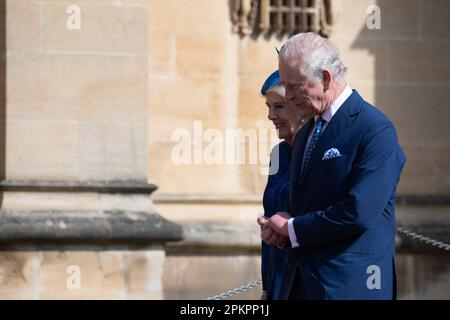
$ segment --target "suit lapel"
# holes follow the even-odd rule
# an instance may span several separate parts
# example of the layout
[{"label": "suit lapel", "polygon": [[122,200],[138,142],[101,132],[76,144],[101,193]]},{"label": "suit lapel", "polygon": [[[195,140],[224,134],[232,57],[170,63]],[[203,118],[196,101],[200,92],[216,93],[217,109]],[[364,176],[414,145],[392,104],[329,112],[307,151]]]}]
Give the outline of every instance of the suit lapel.
[{"label": "suit lapel", "polygon": [[322,159],[324,152],[333,146],[333,142],[341,133],[344,130],[349,126],[352,114],[359,112],[358,106],[356,98],[360,98],[355,90],[339,109],[328,124],[321,136],[316,147],[313,151],[307,167],[303,171],[299,182],[299,188],[301,188],[309,173],[316,163]]}]

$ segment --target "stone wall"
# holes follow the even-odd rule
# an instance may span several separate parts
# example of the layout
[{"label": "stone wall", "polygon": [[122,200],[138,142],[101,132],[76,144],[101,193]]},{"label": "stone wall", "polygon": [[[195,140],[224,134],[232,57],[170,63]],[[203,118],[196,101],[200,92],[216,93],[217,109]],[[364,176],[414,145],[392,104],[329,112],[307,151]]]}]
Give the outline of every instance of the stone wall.
[{"label": "stone wall", "polygon": [[7,81],[6,170],[6,179],[77,180],[115,180],[140,179],[147,174],[147,91],[147,1],[128,1],[120,6],[111,1],[95,0],[77,1],[81,14],[81,30],[72,30],[65,27],[70,16],[65,11],[74,1],[49,1],[13,0],[6,3],[7,30],[6,45],[7,49],[6,74]]},{"label": "stone wall", "polygon": [[138,0],[117,1],[95,0],[64,1],[7,0],[0,3],[1,82],[0,171],[1,176],[0,247],[0,299],[163,299],[164,242],[182,239],[182,228],[160,217],[155,211],[150,195],[157,187],[150,183],[147,175],[148,157],[148,1]]},{"label": "stone wall", "polygon": [[[171,158],[171,152],[176,143],[170,140],[175,129],[184,128],[193,133],[194,121],[202,121],[203,129],[216,128],[222,131],[226,128],[270,128],[263,99],[259,95],[259,89],[266,76],[277,67],[275,47],[280,47],[287,38],[274,36],[244,37],[232,33],[227,1],[204,2],[199,0],[181,4],[175,0],[163,2],[150,1],[149,37],[150,57],[149,62],[150,122],[155,124],[150,130],[149,153],[158,156],[158,161],[150,162],[149,173],[161,187],[156,202],[162,197],[159,207],[171,215],[175,206],[184,202],[190,213],[189,197],[216,199],[217,213],[228,210],[218,199],[224,203],[235,198],[255,198],[245,206],[252,220],[257,213],[257,205],[265,185],[266,177],[260,174],[258,165],[208,165],[204,164],[176,165]],[[450,83],[447,57],[450,8],[447,1],[400,0],[386,1],[334,0],[333,4],[334,22],[331,39],[337,44],[349,69],[348,82],[369,101],[386,113],[394,123],[408,160],[399,185],[399,196],[448,198],[449,192],[448,103],[445,98],[445,90]],[[372,4],[377,4],[381,10],[381,30],[369,30],[366,25],[367,9]],[[209,207],[199,204],[199,209]]]},{"label": "stone wall", "polygon": [[349,81],[356,88],[360,90],[369,101],[374,103],[389,116],[396,126],[401,144],[404,149],[408,159],[399,187],[399,195],[440,196],[448,197],[450,193],[448,162],[450,158],[449,142],[449,103],[446,98],[446,90],[450,84],[450,64],[447,59],[450,49],[448,38],[450,27],[448,20],[450,16],[450,5],[449,1],[401,0],[391,1],[379,0],[375,2],[381,8],[381,30],[370,30],[366,28],[364,13],[366,9],[373,1],[343,0],[336,2],[336,11],[341,17],[335,28],[332,38],[342,50],[343,57],[349,68]]},{"label": "stone wall", "polygon": [[[267,177],[260,175],[258,165],[227,166],[223,165],[175,165],[171,160],[171,150],[176,143],[171,141],[171,134],[178,128],[186,128],[193,133],[193,121],[201,120],[204,128],[271,128],[263,101],[259,94],[260,86],[269,73],[277,68],[275,47],[280,48],[287,36],[242,36],[232,34],[227,1],[191,1],[187,4],[172,0],[162,4],[156,1],[150,2],[151,11],[157,12],[159,17],[150,18],[150,52],[150,87],[150,122],[157,123],[158,132],[150,135],[150,153],[158,156],[161,161],[150,163],[149,173],[161,187],[154,201],[162,214],[186,226],[195,221],[209,222],[211,228],[218,223],[231,221],[236,224],[254,224],[255,218],[262,211],[261,198]],[[331,38],[341,50],[343,60],[349,68],[348,81],[366,100],[380,108],[394,123],[408,160],[398,188],[399,200],[398,223],[445,241],[448,241],[449,191],[449,104],[446,98],[446,89],[450,85],[447,59],[450,10],[448,1],[402,0],[391,1],[351,0],[333,0],[334,23]],[[214,270],[225,275],[233,268],[234,258],[240,255],[230,250],[228,260],[222,256],[212,263],[200,249],[197,254],[180,257],[180,253],[169,253],[168,261],[175,269],[180,259],[193,278],[203,282],[204,291],[200,294],[201,284],[192,282],[193,294],[188,292],[191,287],[187,282],[180,283],[174,275],[165,277],[169,297],[199,297],[212,294],[213,290],[203,272],[195,273],[201,260],[216,266]],[[426,280],[418,273],[420,268],[411,269],[410,260],[432,269],[441,263],[443,258],[414,254],[414,250],[404,253],[400,245],[399,267],[402,271],[400,297],[427,297],[419,288],[428,288],[428,297],[442,297],[442,290],[437,289],[434,296],[435,282]],[[381,8],[381,30],[369,30],[366,25],[367,7],[375,3]],[[257,271],[246,280],[251,281],[259,278],[259,270],[253,268],[255,259],[248,257],[248,269]],[[230,274],[229,285],[218,285],[217,291],[224,291],[239,285]],[[405,282],[415,278],[416,286]],[[448,279],[448,269],[441,279]],[[167,21],[178,21],[173,26]],[[160,89],[162,83],[167,89]],[[188,268],[189,260],[193,268]]]},{"label": "stone wall", "polygon": [[[107,246],[87,246],[79,247],[61,246],[57,248],[34,246],[16,246],[12,248],[3,248],[0,257],[0,284],[1,288],[0,299],[159,299],[163,298],[162,277],[165,254],[163,247],[141,247],[140,250],[133,251]],[[79,280],[73,278],[79,276]]]},{"label": "stone wall", "polygon": [[[161,298],[164,290],[168,298],[203,297],[259,279],[258,230],[254,219],[262,212],[261,199],[267,177],[260,173],[261,165],[174,164],[171,153],[175,145],[171,135],[178,129],[186,129],[193,135],[195,121],[201,121],[203,131],[213,128],[223,133],[226,129],[272,129],[259,89],[266,76],[278,67],[275,48],[280,48],[288,36],[242,36],[232,33],[229,1],[179,0],[77,0],[81,15],[81,29],[69,30],[66,25],[71,14],[65,11],[74,2],[63,0],[9,0],[0,2],[0,48],[4,53],[0,62],[0,173],[2,180],[2,217],[26,217],[37,212],[37,220],[45,225],[49,214],[54,214],[58,224],[23,234],[25,243],[16,244],[13,237],[5,238],[0,256],[0,288],[5,297],[49,298],[59,297],[98,298],[100,291],[113,298]],[[444,0],[333,0],[334,23],[331,38],[341,50],[344,61],[349,68],[349,84],[389,116],[395,124],[408,159],[399,187],[398,223],[437,235],[447,234],[450,186],[449,165],[449,103],[445,94],[450,82],[448,69],[450,4]],[[171,245],[165,260],[163,242],[181,238],[180,230],[173,226],[174,233],[165,239],[131,237],[137,230],[130,227],[128,236],[113,238],[114,226],[135,222],[140,217],[148,222],[142,233],[165,220],[158,218],[150,198],[149,181],[160,187],[153,199],[160,214],[183,225],[188,239],[177,245]],[[425,256],[399,258],[404,277],[401,281],[406,297],[422,297],[420,290],[405,281],[423,265],[430,271],[443,260],[419,263]],[[70,292],[64,289],[66,267],[79,261],[90,275],[85,292]],[[100,229],[104,236],[83,243],[79,227],[100,215]],[[375,3],[381,7],[381,30],[366,29],[367,7]],[[52,246],[30,246],[30,241],[47,237]],[[447,283],[447,271],[440,270],[442,283]],[[75,216],[78,220],[67,230],[63,228]],[[77,242],[75,250],[63,241]],[[220,281],[210,282],[217,273],[221,275]],[[9,224],[9,232],[21,224]],[[258,297],[255,290],[246,297]],[[137,190],[143,185],[146,192]],[[164,275],[160,269],[166,264]]]}]

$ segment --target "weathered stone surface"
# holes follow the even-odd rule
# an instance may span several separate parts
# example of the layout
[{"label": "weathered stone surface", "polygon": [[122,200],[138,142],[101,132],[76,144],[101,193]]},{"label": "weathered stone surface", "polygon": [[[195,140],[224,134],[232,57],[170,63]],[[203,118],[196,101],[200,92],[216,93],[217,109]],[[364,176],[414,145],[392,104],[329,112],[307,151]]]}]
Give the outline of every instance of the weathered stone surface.
[{"label": "weathered stone surface", "polygon": [[[48,180],[52,179],[69,180],[76,180],[79,174],[78,167],[74,164],[78,164],[78,125],[71,123],[49,123],[38,121],[20,121],[12,120],[7,122],[6,147],[7,145],[6,160],[6,177],[10,179],[32,179],[38,174],[39,178]],[[42,147],[48,145],[46,152],[42,152]]]},{"label": "weathered stone surface", "polygon": [[23,0],[7,1],[5,0],[6,4],[6,23],[8,28],[6,43],[8,50],[37,50],[39,46],[39,3]]},{"label": "weathered stone surface", "polygon": [[119,251],[104,251],[102,252],[90,251],[87,247],[80,251],[45,251],[41,253],[42,259],[38,269],[40,277],[37,283],[40,287],[38,298],[41,299],[122,299],[126,298],[126,292],[127,288],[122,265],[123,253]]},{"label": "weathered stone surface", "polygon": [[252,224],[223,221],[197,221],[187,222],[180,223],[184,230],[185,240],[174,243],[168,243],[167,248],[168,252],[185,252],[189,251],[198,252],[207,252],[214,253],[226,251],[230,252],[239,251],[258,251],[261,242],[260,235],[260,230],[256,222]]},{"label": "weathered stone surface", "polygon": [[[8,84],[6,88],[7,100],[5,107],[7,111],[6,142],[6,177],[12,179],[85,180],[132,179],[146,179],[147,169],[147,102],[148,2],[135,0],[117,3],[93,0],[74,3],[70,1],[20,1],[7,1],[6,12],[2,12],[2,20],[6,14],[6,50],[6,66],[0,70]],[[70,6],[78,6],[81,11],[81,29],[71,30],[65,26],[70,14],[65,11]]]},{"label": "weathered stone surface", "polygon": [[450,46],[445,42],[441,43],[436,41],[409,41],[403,40],[401,41],[394,41],[390,42],[389,47],[388,65],[389,79],[394,82],[398,82],[418,84],[429,82],[440,83],[450,83],[450,66],[447,62],[447,59],[450,54]]},{"label": "weathered stone surface", "polygon": [[[224,255],[203,255],[199,254],[195,255],[185,255],[181,253],[178,255],[169,255],[166,257],[164,278],[163,276],[165,299],[205,299],[241,286],[250,282],[260,279],[260,259],[257,254],[245,255],[230,254]],[[261,285],[242,294],[236,295],[230,298],[230,300],[249,299],[259,299],[261,292]]]},{"label": "weathered stone surface", "polygon": [[182,232],[181,227],[157,215],[144,212],[107,211],[100,215],[96,214],[91,215],[87,214],[69,213],[53,214],[49,212],[10,212],[2,210],[0,218],[0,242],[13,244],[22,242],[29,243],[123,243],[163,243],[171,240],[176,241],[182,239]]},{"label": "weathered stone surface", "polygon": [[0,299],[159,299],[163,299],[162,277],[165,255],[161,246],[141,246],[131,249],[119,249],[112,247],[79,246],[75,248],[64,246],[60,246],[47,249],[37,247],[31,248],[21,248],[22,251],[3,249],[0,253]]},{"label": "weathered stone surface", "polygon": [[443,0],[428,1],[424,0],[420,0],[422,24],[421,25],[420,35],[425,39],[441,39],[447,42],[448,38],[448,34],[450,33],[450,24],[448,18],[450,15],[450,2]]},{"label": "weathered stone surface", "polygon": [[35,191],[46,192],[91,192],[110,193],[133,194],[150,194],[157,189],[157,185],[143,181],[134,181],[130,180],[126,181],[82,181],[84,182],[76,181],[32,181],[10,180],[0,181],[0,190],[5,191],[16,191],[31,192]]},{"label": "weathered stone surface", "polygon": [[43,1],[41,5],[41,19],[40,32],[42,51],[50,51],[71,52],[75,54],[86,53],[102,54],[107,53],[120,55],[147,55],[147,21],[148,9],[144,2],[138,4],[116,6],[106,2],[94,2],[76,3],[80,9],[81,17],[80,29],[71,30],[65,26],[70,15],[65,12],[69,6],[75,4],[71,1],[61,1],[57,3],[49,1]]},{"label": "weathered stone surface", "polygon": [[[344,35],[348,37],[356,37],[366,40],[381,40],[401,38],[411,38],[418,37],[419,32],[418,23],[421,12],[419,1],[399,0],[394,2],[390,0],[379,0],[375,2],[370,0],[337,0],[335,5],[337,17],[336,17],[332,35]],[[372,30],[368,29],[366,24],[368,16],[367,10],[369,6],[374,4],[380,7],[381,15],[381,28]]]},{"label": "weathered stone surface", "polygon": [[162,299],[163,297],[163,275],[165,271],[165,252],[162,250],[149,250],[147,251],[132,251],[124,252],[124,265],[127,288],[126,294],[128,299]]},{"label": "weathered stone surface", "polygon": [[[260,278],[260,259],[258,255],[249,256],[235,255],[231,254],[222,256],[190,255],[179,254],[166,256],[166,271],[164,277],[165,291],[165,297],[169,299],[204,299],[239,287]],[[434,255],[430,254],[410,253],[397,253],[396,261],[398,293],[398,299],[404,300],[417,299],[448,299],[448,288],[450,284],[450,257],[446,254]],[[261,285],[244,293],[233,296],[229,300],[250,299],[259,299],[261,292]]]},{"label": "weathered stone surface", "polygon": [[[190,221],[203,221],[207,220],[212,221],[223,221],[247,224],[254,224],[258,216],[263,212],[262,204],[257,202],[241,203],[234,203],[226,201],[222,203],[208,203],[204,201],[195,202],[191,202],[180,200],[176,202],[172,201],[165,202],[155,199],[155,205],[161,215],[170,220],[175,222]],[[180,206],[182,206],[184,210],[180,211]]]},{"label": "weathered stone surface", "polygon": [[[182,254],[182,248],[191,248],[191,252],[227,252],[228,247],[232,252],[255,252],[258,247],[258,231],[253,234],[255,216],[261,212],[261,201],[265,178],[258,175],[254,165],[175,165],[169,155],[174,145],[169,136],[178,128],[190,128],[194,119],[204,121],[204,126],[224,131],[226,128],[270,128],[259,87],[267,76],[278,67],[275,50],[287,39],[275,37],[240,38],[230,32],[229,1],[77,0],[82,10],[82,30],[70,31],[64,27],[68,16],[64,9],[74,2],[68,0],[8,0],[0,7],[0,33],[5,32],[6,63],[0,64],[1,81],[5,85],[4,109],[0,115],[7,118],[3,128],[5,168],[7,179],[76,181],[122,179],[155,180],[166,195],[218,196],[216,202],[169,201],[157,204],[163,216],[187,222],[188,239],[176,248]],[[445,199],[450,193],[448,132],[448,34],[450,16],[448,0],[418,0],[376,1],[381,8],[381,30],[366,29],[367,7],[375,3],[371,0],[333,0],[334,12],[336,13],[333,38],[349,68],[348,78],[351,86],[393,119],[408,160],[399,186],[399,195],[413,195],[418,201],[399,208],[399,223],[437,237],[447,237],[440,227],[448,218],[447,204],[429,205],[428,196]],[[15,229],[24,241],[30,232],[45,238],[54,233],[49,242],[63,242],[64,236],[78,244],[82,235],[94,243],[96,235],[108,243],[146,242],[145,230],[153,230],[159,220],[146,219],[152,202],[120,188],[103,191],[62,186],[47,190],[5,189],[1,212],[12,237]],[[99,256],[86,247],[76,255],[22,251],[0,256],[0,297],[37,298],[72,297],[150,297],[162,271],[158,267],[162,253],[127,255],[129,267],[124,278],[119,270],[127,264],[121,254]],[[258,255],[236,258],[231,252],[227,258],[214,260],[215,257],[191,258],[184,256],[170,261],[167,270],[176,281],[168,282],[169,297],[184,297],[192,290],[200,298],[233,288],[259,277]],[[408,297],[442,297],[448,281],[444,268],[448,261],[437,256],[407,256],[399,267],[400,282],[407,281]],[[61,294],[66,269],[60,267],[71,262],[83,263],[83,253],[87,252],[83,269],[89,270],[91,286],[81,294]],[[400,237],[399,249],[423,250]],[[254,197],[259,200],[231,203],[225,197]],[[36,280],[43,265],[41,296]],[[22,219],[36,213],[34,227]],[[123,228],[138,235],[130,237],[115,230]],[[224,275],[216,288],[211,280]],[[124,279],[130,279],[130,289],[125,289]],[[243,269],[253,270],[240,277]]]},{"label": "weathered stone surface", "polygon": [[44,181],[15,181],[5,180],[0,183],[0,190],[3,190],[2,197],[2,209],[9,211],[19,211],[30,212],[38,211],[43,212],[48,211],[54,214],[68,212],[78,212],[84,214],[100,213],[106,211],[133,211],[153,213],[154,212],[152,200],[149,196],[157,187],[153,184],[141,181],[88,181],[84,182]]},{"label": "weathered stone surface", "polygon": [[402,300],[432,300],[449,299],[450,273],[450,255],[446,254],[398,254],[396,263],[397,271],[397,276],[398,298]]},{"label": "weathered stone surface", "polygon": [[39,277],[39,269],[42,258],[41,254],[37,252],[26,252],[2,251],[0,254],[0,299],[36,299],[38,295],[38,285],[37,281]]}]

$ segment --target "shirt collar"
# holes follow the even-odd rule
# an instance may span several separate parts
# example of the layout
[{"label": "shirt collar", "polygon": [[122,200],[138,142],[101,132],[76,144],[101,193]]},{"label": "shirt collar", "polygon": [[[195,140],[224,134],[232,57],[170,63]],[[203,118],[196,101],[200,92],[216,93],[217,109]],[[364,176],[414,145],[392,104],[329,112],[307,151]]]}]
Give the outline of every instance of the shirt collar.
[{"label": "shirt collar", "polygon": [[[344,90],[325,111],[322,117],[327,123],[329,123],[334,115],[343,104],[349,97],[353,92],[352,91],[351,87],[347,84]],[[318,116],[315,116],[315,120],[317,121]]]}]

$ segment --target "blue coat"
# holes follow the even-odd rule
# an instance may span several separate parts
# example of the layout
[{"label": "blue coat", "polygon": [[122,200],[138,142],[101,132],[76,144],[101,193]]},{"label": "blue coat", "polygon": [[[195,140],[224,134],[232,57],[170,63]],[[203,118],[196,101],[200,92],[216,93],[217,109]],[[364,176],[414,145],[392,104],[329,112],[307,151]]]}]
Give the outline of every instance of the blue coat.
[{"label": "blue coat", "polygon": [[[285,140],[274,147],[271,153],[271,166],[274,165],[278,170],[273,174],[268,176],[268,181],[264,193],[263,198],[264,216],[270,217],[278,212],[286,210],[285,206],[288,200],[289,178],[291,155],[291,147]],[[281,280],[281,275],[283,271],[284,250],[267,244],[262,241],[261,260],[261,269],[263,285],[268,300],[278,299]]]},{"label": "blue coat", "polygon": [[[282,277],[281,299],[395,299],[396,293],[395,264],[394,260],[395,248],[396,222],[395,218],[396,188],[405,160],[405,156],[398,142],[395,128],[388,118],[364,100],[355,90],[335,114],[321,136],[307,167],[300,173],[307,136],[313,125],[313,119],[297,134],[292,156],[290,179],[288,212],[295,218],[293,224],[300,248],[288,248],[289,264],[296,266],[294,273],[288,268]],[[331,148],[336,148],[342,156],[325,160],[322,155]]]}]

